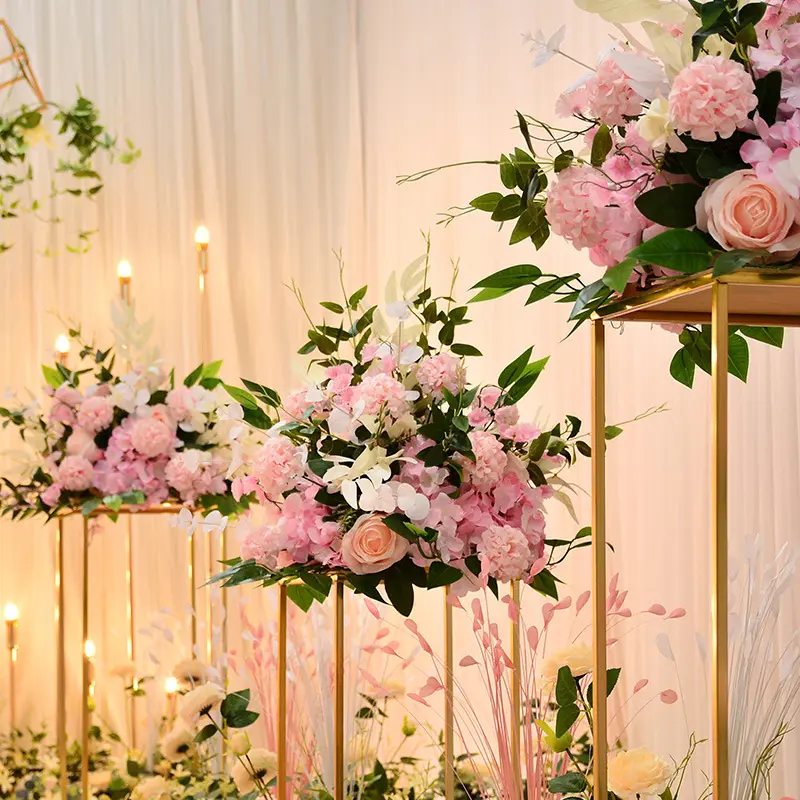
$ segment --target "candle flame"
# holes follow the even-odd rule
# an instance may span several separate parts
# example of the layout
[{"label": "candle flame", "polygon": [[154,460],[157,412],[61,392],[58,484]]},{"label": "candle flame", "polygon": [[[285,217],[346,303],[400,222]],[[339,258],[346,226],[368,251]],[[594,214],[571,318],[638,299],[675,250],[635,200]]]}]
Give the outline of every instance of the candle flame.
[{"label": "candle flame", "polygon": [[4,610],[4,617],[7,622],[16,622],[19,618],[19,610],[15,603],[10,602],[5,605]]},{"label": "candle flame", "polygon": [[167,694],[176,694],[179,688],[179,683],[176,677],[170,676],[165,679],[165,690]]},{"label": "candle flame", "polygon": [[94,658],[96,654],[96,648],[93,640],[87,639],[84,644],[84,654],[86,658],[90,660]]},{"label": "candle flame", "polygon": [[117,277],[121,279],[130,279],[132,276],[132,268],[130,262],[127,260],[121,260],[117,266]]},{"label": "candle flame", "polygon": [[55,348],[57,352],[63,355],[69,353],[71,345],[69,338],[64,334],[60,334],[56,337],[55,344]]},{"label": "candle flame", "polygon": [[197,227],[195,234],[195,241],[196,245],[203,246],[207,246],[210,240],[210,236],[208,228],[203,225]]}]

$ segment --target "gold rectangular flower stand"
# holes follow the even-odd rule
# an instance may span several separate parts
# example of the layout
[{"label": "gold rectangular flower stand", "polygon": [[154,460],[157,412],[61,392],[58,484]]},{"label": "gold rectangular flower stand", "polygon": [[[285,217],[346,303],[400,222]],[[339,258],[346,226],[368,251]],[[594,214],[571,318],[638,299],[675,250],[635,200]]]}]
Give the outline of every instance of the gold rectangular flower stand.
[{"label": "gold rectangular flower stand", "polygon": [[605,358],[605,321],[710,324],[712,332],[712,518],[711,535],[712,557],[711,591],[712,629],[712,772],[714,800],[738,800],[729,797],[728,716],[728,574],[728,327],[734,325],[800,327],[800,270],[743,269],[717,278],[708,272],[663,288],[646,291],[603,308],[592,320],[592,450],[594,689],[595,705],[594,728],[594,800],[608,800],[607,763],[608,758],[606,680],[606,529],[605,399],[606,393]]}]

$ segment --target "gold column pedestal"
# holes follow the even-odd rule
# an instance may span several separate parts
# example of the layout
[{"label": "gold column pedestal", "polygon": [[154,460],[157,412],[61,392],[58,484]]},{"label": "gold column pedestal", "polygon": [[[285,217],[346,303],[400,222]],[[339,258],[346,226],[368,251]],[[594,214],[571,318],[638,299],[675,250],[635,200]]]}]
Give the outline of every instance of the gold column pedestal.
[{"label": "gold column pedestal", "polygon": [[288,630],[288,603],[287,588],[285,584],[281,584],[279,588],[278,645],[278,688],[277,729],[277,757],[278,761],[277,778],[277,790],[278,800],[286,800],[288,795],[287,774],[287,660]]},{"label": "gold column pedestal", "polygon": [[453,610],[448,600],[450,588],[445,586],[444,593],[444,645],[445,651],[444,660],[445,696],[444,731],[444,764],[445,786],[445,800],[454,800],[455,794],[454,735],[454,657],[453,634]]},{"label": "gold column pedestal", "polygon": [[595,732],[595,800],[607,800],[606,691],[601,683],[605,677],[605,525],[606,503],[605,472],[605,349],[603,327],[606,320],[655,323],[711,324],[712,346],[712,502],[711,527],[712,565],[711,583],[712,637],[712,767],[714,800],[738,800],[729,796],[728,643],[728,472],[727,444],[728,426],[728,327],[734,325],[800,327],[800,270],[773,270],[748,268],[715,278],[710,272],[679,280],[665,287],[639,293],[610,305],[594,316],[592,327],[593,400],[592,405],[593,467],[593,590],[595,657]]},{"label": "gold column pedestal", "polygon": [[345,745],[344,686],[345,679],[344,660],[344,591],[345,587],[343,578],[337,576],[334,583],[334,661],[335,679],[334,696],[334,733],[335,739],[334,752],[335,756],[334,773],[334,800],[345,800],[345,782],[346,776]]}]

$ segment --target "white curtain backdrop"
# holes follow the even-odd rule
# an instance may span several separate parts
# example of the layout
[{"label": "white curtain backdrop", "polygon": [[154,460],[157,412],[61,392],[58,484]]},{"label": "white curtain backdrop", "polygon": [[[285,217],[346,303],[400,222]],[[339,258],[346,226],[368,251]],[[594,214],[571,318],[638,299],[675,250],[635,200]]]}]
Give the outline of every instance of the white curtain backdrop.
[{"label": "white curtain backdrop", "polygon": [[[97,103],[108,127],[132,139],[144,154],[134,169],[104,166],[107,185],[94,204],[60,204],[67,229],[100,228],[91,250],[81,257],[64,253],[64,231],[33,223],[7,223],[1,233],[16,246],[0,258],[0,385],[38,388],[41,361],[52,357],[53,341],[63,326],[49,311],[73,318],[103,339],[116,286],[115,265],[123,257],[133,264],[133,292],[140,317],[156,317],[155,337],[168,361],[184,374],[199,361],[194,228],[202,222],[211,230],[212,349],[230,383],[243,374],[287,391],[303,373],[294,353],[303,340],[304,320],[283,284],[295,277],[311,304],[336,295],[338,275],[332,250],[343,250],[350,286],[369,282],[379,295],[391,270],[401,269],[424,249],[420,231],[432,230],[437,279],[446,284],[450,259],[460,259],[462,297],[477,279],[503,266],[532,262],[552,271],[591,270],[587,258],[555,240],[538,255],[527,242],[511,249],[483,215],[436,227],[437,214],[500,184],[492,166],[468,166],[398,188],[395,176],[439,164],[492,157],[517,144],[514,109],[549,119],[558,90],[578,77],[580,69],[562,59],[534,72],[520,38],[525,30],[568,25],[567,49],[590,61],[609,39],[603,25],[566,2],[375,0],[125,0],[2,0],[0,10],[26,46],[48,100],[70,102],[76,84]],[[710,382],[702,375],[691,393],[671,380],[667,371],[675,338],[642,325],[609,337],[609,418],[618,422],[666,402],[670,411],[633,425],[609,447],[609,535],[617,549],[612,561],[637,610],[656,602],[688,610],[669,630],[678,661],[686,719],[678,706],[651,707],[632,728],[631,741],[682,757],[688,731],[709,735],[709,684],[697,652],[696,633],[709,636],[710,456]],[[731,389],[731,530],[736,551],[746,535],[757,534],[768,557],[786,540],[798,541],[800,467],[797,382],[800,350],[791,332],[783,352],[753,345],[749,383]],[[474,381],[488,380],[529,344],[553,358],[526,409],[552,420],[571,412],[588,421],[590,396],[588,329],[566,339],[564,307],[544,304],[525,309],[520,295],[475,308],[471,339],[486,353],[471,373]],[[53,529],[33,521],[0,525],[0,604],[13,600],[21,607],[19,715],[30,724],[54,719]],[[99,713],[120,726],[123,710],[110,670],[125,658],[123,527],[105,524],[91,547],[91,635],[98,647]],[[159,610],[170,610],[185,639],[185,541],[163,521],[135,522],[135,570],[138,624],[146,628]],[[70,726],[77,733],[80,641],[79,529],[69,530],[68,603]],[[674,670],[645,630],[635,647],[616,646],[612,657],[627,667],[629,690],[637,677],[648,677],[657,689],[677,685]],[[800,786],[795,737],[775,774],[776,797]],[[140,669],[158,672],[170,668],[151,636],[138,637]],[[795,586],[779,624],[783,644],[800,625],[800,599]],[[440,632],[440,596],[420,599],[420,620],[433,638]],[[588,557],[577,556],[566,572],[581,589],[588,586]],[[553,514],[551,535],[572,534],[576,528],[566,515]],[[584,525],[590,520],[587,494],[576,505]],[[588,464],[572,477],[588,490]],[[707,745],[699,763],[710,763]]]}]

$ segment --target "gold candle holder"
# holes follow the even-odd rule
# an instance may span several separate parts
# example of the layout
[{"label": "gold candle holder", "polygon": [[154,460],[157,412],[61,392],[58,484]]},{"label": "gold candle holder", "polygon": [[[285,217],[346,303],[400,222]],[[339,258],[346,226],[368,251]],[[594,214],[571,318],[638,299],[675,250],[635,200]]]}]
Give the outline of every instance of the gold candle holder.
[{"label": "gold candle holder", "polygon": [[66,367],[69,353],[71,346],[69,337],[65,334],[59,334],[56,338],[55,343],[56,359],[59,364]]},{"label": "gold candle holder", "polygon": [[119,292],[121,300],[128,306],[132,305],[131,285],[132,275],[132,268],[130,262],[126,260],[121,260],[117,266],[117,275],[119,286]]},{"label": "gold candle holder", "polygon": [[11,730],[16,730],[16,668],[18,656],[18,648],[17,631],[19,616],[19,610],[15,604],[8,602],[3,610],[6,623],[6,640],[9,658],[9,700],[10,726]]},{"label": "gold candle holder", "polygon": [[165,679],[164,685],[166,697],[166,706],[165,717],[169,728],[177,715],[177,701],[179,689],[179,680],[173,676],[170,676]]}]

